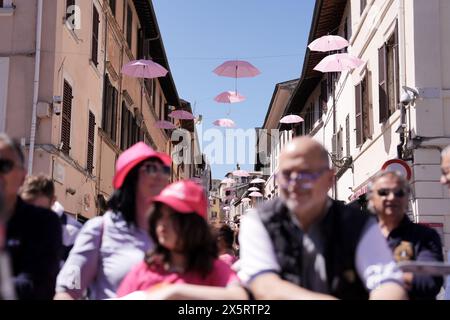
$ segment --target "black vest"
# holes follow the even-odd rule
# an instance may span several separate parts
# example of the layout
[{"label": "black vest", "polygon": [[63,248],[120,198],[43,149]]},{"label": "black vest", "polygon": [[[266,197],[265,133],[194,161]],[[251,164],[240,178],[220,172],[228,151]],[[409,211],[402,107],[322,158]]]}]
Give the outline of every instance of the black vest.
[{"label": "black vest", "polygon": [[[336,201],[332,201],[332,204],[326,215],[320,223],[320,230],[324,239],[324,256],[325,260],[328,286],[330,294],[340,299],[368,299],[368,293],[355,268],[355,256],[356,248],[364,227],[371,216],[367,214]],[[298,229],[293,223],[287,208],[279,198],[266,203],[258,210],[262,221],[269,234],[273,244],[277,260],[281,269],[280,276],[290,282],[302,286],[302,241],[298,233]]]}]

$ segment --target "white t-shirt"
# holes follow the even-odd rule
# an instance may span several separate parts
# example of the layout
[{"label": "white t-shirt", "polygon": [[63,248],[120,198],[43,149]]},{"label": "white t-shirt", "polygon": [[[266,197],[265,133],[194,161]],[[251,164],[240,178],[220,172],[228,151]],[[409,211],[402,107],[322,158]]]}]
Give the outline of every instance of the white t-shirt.
[{"label": "white t-shirt", "polygon": [[[402,284],[402,273],[397,267],[387,243],[375,221],[370,219],[364,230],[356,249],[355,260],[356,271],[363,282],[366,288],[370,291],[383,283],[393,281]],[[257,212],[253,210],[247,213],[242,219],[241,223],[239,239],[240,247],[240,270],[238,275],[242,282],[248,283],[260,274],[268,272],[279,273],[280,269],[274,250],[271,239]]]}]

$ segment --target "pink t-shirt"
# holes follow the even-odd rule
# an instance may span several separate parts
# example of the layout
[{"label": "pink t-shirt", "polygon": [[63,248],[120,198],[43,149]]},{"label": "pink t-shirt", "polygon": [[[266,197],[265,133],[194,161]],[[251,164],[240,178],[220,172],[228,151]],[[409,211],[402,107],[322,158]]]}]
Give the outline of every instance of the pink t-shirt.
[{"label": "pink t-shirt", "polygon": [[159,285],[181,283],[222,287],[226,287],[230,283],[239,281],[235,273],[228,264],[219,259],[215,259],[212,271],[204,278],[197,272],[191,272],[193,271],[182,273],[168,272],[161,267],[154,267],[150,268],[145,261],[142,262],[135,266],[125,277],[119,287],[117,293],[117,297],[121,297],[138,290],[147,290],[154,286]]},{"label": "pink t-shirt", "polygon": [[225,262],[226,263],[231,267],[238,259],[237,257],[227,253],[219,256],[219,259]]}]

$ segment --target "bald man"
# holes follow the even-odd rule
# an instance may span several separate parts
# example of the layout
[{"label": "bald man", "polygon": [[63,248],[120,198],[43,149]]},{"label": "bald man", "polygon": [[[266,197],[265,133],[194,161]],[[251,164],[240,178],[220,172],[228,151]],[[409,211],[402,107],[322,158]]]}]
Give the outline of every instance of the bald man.
[{"label": "bald man", "polygon": [[308,137],[299,137],[292,140],[280,154],[278,171],[275,179],[281,191],[281,197],[265,203],[263,206],[243,217],[240,231],[241,265],[240,277],[257,299],[368,299],[403,299],[407,297],[402,280],[402,274],[397,268],[389,248],[378,227],[375,219],[371,216],[332,200],[326,195],[333,182],[334,174],[329,166],[328,153],[319,143]]}]

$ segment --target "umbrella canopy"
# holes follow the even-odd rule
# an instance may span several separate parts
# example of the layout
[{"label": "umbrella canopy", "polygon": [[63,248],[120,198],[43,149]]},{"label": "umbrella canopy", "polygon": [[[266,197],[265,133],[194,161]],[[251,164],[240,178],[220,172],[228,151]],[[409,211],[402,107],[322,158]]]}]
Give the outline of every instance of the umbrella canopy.
[{"label": "umbrella canopy", "polygon": [[260,183],[264,183],[266,182],[265,180],[260,178],[258,178],[251,180],[251,182],[249,183],[256,184]]},{"label": "umbrella canopy", "polygon": [[165,68],[151,60],[135,60],[131,61],[123,66],[121,72],[126,75],[137,78],[151,78],[164,77],[169,72]]},{"label": "umbrella canopy", "polygon": [[312,51],[326,52],[338,50],[342,49],[348,46],[349,45],[348,41],[344,38],[336,35],[327,35],[319,38],[315,40],[308,45],[308,48]]},{"label": "umbrella canopy", "polygon": [[330,55],[325,58],[313,69],[322,72],[340,72],[357,68],[364,64],[364,61],[358,58],[347,53],[343,53],[337,54]]},{"label": "umbrella canopy", "polygon": [[303,118],[297,115],[286,115],[288,116],[284,116],[281,120],[280,118],[280,123],[290,124],[303,122],[304,120]]},{"label": "umbrella canopy", "polygon": [[251,202],[251,199],[249,198],[243,198],[241,201],[245,203],[246,202]]},{"label": "umbrella canopy", "polygon": [[176,129],[177,127],[172,123],[168,121],[162,120],[155,122],[155,126],[156,128],[165,129]]},{"label": "umbrella canopy", "polygon": [[214,121],[213,123],[215,126],[222,127],[226,127],[230,128],[235,127],[235,124],[233,120],[224,118],[226,119],[219,119]]},{"label": "umbrella canopy", "polygon": [[244,170],[236,170],[231,173],[235,176],[242,177],[248,177],[250,176],[248,172]]},{"label": "umbrella canopy", "polygon": [[241,95],[235,91],[226,91],[221,93],[213,99],[216,100],[214,101],[221,103],[236,103],[241,102],[246,100],[245,96]]},{"label": "umbrella canopy", "polygon": [[247,190],[252,192],[255,191],[259,191],[259,188],[255,187],[252,187]]},{"label": "umbrella canopy", "polygon": [[252,192],[248,195],[251,197],[264,197],[262,196],[264,195],[259,192]]},{"label": "umbrella canopy", "polygon": [[175,119],[186,120],[194,120],[195,118],[190,112],[183,110],[176,110],[172,112],[168,115],[168,116]]},{"label": "umbrella canopy", "polygon": [[250,63],[246,61],[238,60],[231,60],[225,62],[212,71],[220,76],[236,78],[249,77],[255,77],[261,73],[257,68]]},{"label": "umbrella canopy", "polygon": [[231,184],[236,182],[234,179],[230,178],[226,178],[222,180],[221,183],[222,184]]}]

